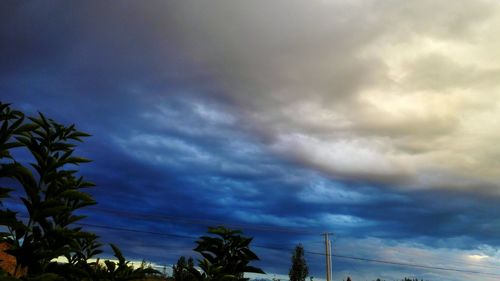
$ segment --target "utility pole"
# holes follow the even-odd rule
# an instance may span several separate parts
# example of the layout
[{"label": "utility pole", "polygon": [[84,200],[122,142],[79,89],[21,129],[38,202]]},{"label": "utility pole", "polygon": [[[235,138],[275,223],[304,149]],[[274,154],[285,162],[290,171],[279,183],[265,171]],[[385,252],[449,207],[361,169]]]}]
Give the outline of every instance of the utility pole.
[{"label": "utility pole", "polygon": [[325,247],[326,267],[326,281],[332,281],[332,272],[331,253],[331,243],[329,239],[329,234],[334,234],[332,233],[324,232],[323,235],[325,239]]}]

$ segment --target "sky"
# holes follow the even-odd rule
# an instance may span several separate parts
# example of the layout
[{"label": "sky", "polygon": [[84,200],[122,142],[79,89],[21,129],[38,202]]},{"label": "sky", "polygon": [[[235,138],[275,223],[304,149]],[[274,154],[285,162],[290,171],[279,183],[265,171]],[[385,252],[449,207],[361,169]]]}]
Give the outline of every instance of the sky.
[{"label": "sky", "polygon": [[[197,257],[191,249],[209,225],[225,224],[243,230],[244,234],[254,237],[253,245],[269,278],[288,274],[292,247],[302,242],[315,281],[325,278],[322,232],[333,232],[333,253],[342,257],[333,257],[333,279],[373,280],[377,278],[392,280],[406,276],[434,280],[498,280],[500,256],[500,191],[498,118],[500,114],[500,3],[492,0],[434,1],[426,0],[218,1],[2,1],[0,5],[0,99],[33,116],[38,111],[64,124],[72,124],[93,135],[78,147],[78,153],[94,161],[79,168],[82,175],[97,185],[91,192],[98,204],[85,210],[87,229],[99,234],[103,242],[118,244],[129,259],[145,259],[158,264],[172,264],[181,255]],[[407,267],[349,259],[345,256],[472,271],[476,273]]]}]

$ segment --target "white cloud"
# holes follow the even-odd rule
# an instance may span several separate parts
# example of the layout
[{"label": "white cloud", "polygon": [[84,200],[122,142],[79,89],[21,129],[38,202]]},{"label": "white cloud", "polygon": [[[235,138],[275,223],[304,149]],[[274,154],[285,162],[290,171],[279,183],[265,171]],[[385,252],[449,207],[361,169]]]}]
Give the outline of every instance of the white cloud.
[{"label": "white cloud", "polygon": [[[497,51],[500,43],[496,36],[500,30],[500,7],[497,1],[439,1],[324,1],[320,2],[278,1],[267,3],[257,1],[245,2],[220,1],[215,3],[186,2],[182,4],[177,25],[184,32],[178,35],[178,43],[200,67],[207,70],[218,83],[224,96],[240,109],[241,123],[261,134],[274,151],[333,176],[392,182],[398,186],[434,188],[451,187],[456,175],[464,175],[473,182],[486,181],[491,185],[498,185],[500,178],[494,169],[498,152],[496,144],[499,138],[495,121],[500,114],[498,77],[500,65]],[[440,184],[421,180],[433,170],[441,174]],[[212,119],[227,122],[227,117],[210,114]]]},{"label": "white cloud", "polygon": [[[475,249],[470,249],[466,250],[462,249],[438,248],[429,247],[422,244],[416,243],[401,242],[371,238],[361,239],[339,238],[334,244],[334,253],[341,255],[347,255],[367,258],[385,261],[393,261],[401,263],[414,264],[432,267],[437,267],[479,272],[488,272],[496,274],[500,274],[500,269],[496,266],[500,260],[498,256],[493,255],[482,250],[482,246]],[[355,279],[366,279],[371,280],[378,277],[389,279],[400,279],[411,272],[411,276],[426,280],[469,280],[471,276],[480,277],[481,280],[496,280],[496,276],[471,274],[460,272],[413,268],[380,264],[375,268],[370,268],[370,264],[366,263],[358,264],[353,261],[353,267],[346,269],[340,268],[337,274],[343,277],[349,275]],[[350,260],[340,259],[336,260],[346,262]]]}]

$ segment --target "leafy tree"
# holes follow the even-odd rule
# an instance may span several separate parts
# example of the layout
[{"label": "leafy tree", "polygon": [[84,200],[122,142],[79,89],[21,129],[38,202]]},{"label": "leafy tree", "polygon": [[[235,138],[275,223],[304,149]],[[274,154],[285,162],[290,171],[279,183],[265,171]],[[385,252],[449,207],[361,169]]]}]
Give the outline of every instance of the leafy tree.
[{"label": "leafy tree", "polygon": [[[89,195],[80,190],[94,185],[92,183],[84,181],[82,177],[75,176],[77,171],[68,169],[68,165],[77,165],[90,161],[84,158],[73,155],[75,142],[88,135],[76,130],[74,125],[66,126],[57,123],[41,114],[36,118],[29,117],[29,122],[24,124],[24,115],[17,111],[11,111],[9,105],[0,104],[2,124],[0,135],[1,145],[0,152],[3,157],[11,161],[1,161],[0,178],[13,178],[22,188],[25,194],[20,198],[28,214],[26,220],[20,220],[18,214],[7,209],[1,211],[2,219],[1,224],[7,226],[9,233],[3,233],[2,239],[10,244],[12,248],[7,251],[17,258],[19,268],[27,268],[29,274],[44,273],[52,259],[72,252],[71,242],[75,239],[82,238],[89,235],[78,227],[70,227],[71,224],[83,218],[74,214],[76,210],[96,203]],[[9,150],[15,147],[26,147],[35,161],[29,165],[34,169],[29,169],[11,157]],[[3,189],[4,196],[7,189]]]},{"label": "leafy tree", "polygon": [[[11,109],[10,104],[0,103],[0,183],[6,183],[5,179],[12,179],[18,189],[18,194],[27,214],[20,214],[5,207],[4,200],[8,198],[14,189],[0,186],[0,224],[6,231],[0,233],[0,242],[7,242],[10,247],[6,252],[14,256],[17,260],[15,272],[9,274],[15,277],[26,275],[24,279],[32,281],[79,280],[130,280],[139,279],[159,273],[151,268],[131,268],[117,247],[111,246],[119,263],[106,261],[104,266],[96,262],[90,262],[89,259],[101,253],[100,245],[95,234],[83,231],[80,227],[74,227],[73,224],[85,217],[74,214],[78,210],[96,203],[90,195],[82,191],[94,185],[84,180],[73,167],[90,161],[74,155],[76,144],[89,135],[75,129],[75,125],[65,126],[47,118],[41,113],[36,117],[26,118],[22,112]],[[11,149],[24,148],[32,156],[33,162],[28,166],[16,160],[11,153]],[[63,264],[51,261],[62,256],[66,257],[69,263]],[[7,280],[7,272],[0,272],[1,280]]]},{"label": "leafy tree", "polygon": [[[12,156],[10,150],[14,148],[22,146],[22,144],[16,141],[15,137],[30,129],[22,125],[25,118],[23,113],[19,111],[11,110],[9,104],[4,104],[0,102],[0,120],[1,124],[0,129],[0,178],[10,177],[14,175],[13,171],[8,171],[2,168],[4,164],[8,164],[13,165],[16,161]],[[9,197],[9,193],[14,190],[11,188],[0,186],[0,225],[8,226],[11,225],[21,225],[21,223],[16,219],[15,212],[4,208],[3,200]],[[0,232],[0,242],[4,242],[10,234],[9,232]],[[0,274],[2,280],[10,278],[8,273],[0,269]],[[9,272],[17,277],[20,273],[18,268],[16,267],[14,272]]]},{"label": "leafy tree", "polygon": [[241,236],[241,231],[233,230],[221,226],[216,228],[209,227],[208,233],[215,235],[217,237],[203,236],[196,242],[199,245],[193,250],[200,253],[203,257],[199,262],[199,266],[204,273],[200,273],[196,270],[192,271],[198,280],[215,281],[231,280],[232,281],[243,281],[249,279],[243,277],[245,272],[264,273],[260,268],[254,267],[249,265],[250,262],[258,259],[257,255],[248,248],[253,238],[249,238]]},{"label": "leafy tree", "polygon": [[194,266],[194,262],[192,258],[190,257],[186,263],[186,259],[183,255],[178,260],[175,266],[173,266],[173,279],[176,281],[192,281],[196,280],[195,274],[191,273],[195,270]]},{"label": "leafy tree", "polygon": [[292,265],[289,271],[289,275],[290,281],[305,281],[306,278],[309,273],[307,264],[304,255],[304,250],[303,246],[300,244],[295,247],[295,249],[291,259],[292,261]]}]

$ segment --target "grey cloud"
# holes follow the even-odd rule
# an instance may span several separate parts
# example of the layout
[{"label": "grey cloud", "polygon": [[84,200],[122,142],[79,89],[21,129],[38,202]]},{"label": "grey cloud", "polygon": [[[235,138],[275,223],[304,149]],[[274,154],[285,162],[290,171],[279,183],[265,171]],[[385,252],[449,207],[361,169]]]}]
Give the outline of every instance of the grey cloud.
[{"label": "grey cloud", "polygon": [[497,4],[495,1],[467,1],[459,3],[452,1],[442,1],[438,2],[426,0],[424,1],[414,1],[402,3],[395,1],[375,1],[373,8],[382,10],[388,18],[385,19],[388,24],[392,25],[392,28],[397,29],[408,34],[417,34],[460,41],[466,41],[470,40],[475,41],[474,33],[486,20],[494,15]]},{"label": "grey cloud", "polygon": [[500,73],[500,69],[481,69],[477,66],[471,65],[465,65],[460,62],[460,58],[453,59],[443,54],[435,53],[431,53],[407,63],[405,68],[408,69],[409,74],[404,79],[402,83],[410,87],[414,87],[413,90],[428,90],[435,91],[442,94],[446,94],[448,89],[466,88],[465,89],[475,88],[480,90],[494,85],[496,79]]},{"label": "grey cloud", "polygon": [[[81,149],[94,160],[95,168],[82,168],[82,172],[100,185],[93,192],[100,203],[110,208],[133,206],[137,211],[177,215],[204,218],[236,222],[245,220],[258,225],[265,223],[290,226],[303,225],[319,231],[334,226],[339,233],[355,240],[375,235],[388,243],[410,243],[417,240],[428,245],[469,250],[481,244],[499,245],[496,198],[498,183],[495,176],[478,180],[478,174],[487,162],[494,170],[497,136],[491,129],[497,112],[493,101],[495,68],[458,61],[447,49],[427,51],[426,40],[430,38],[441,44],[453,42],[466,49],[489,33],[476,34],[496,13],[493,3],[410,1],[293,2],[190,2],[183,1],[114,6],[108,3],[82,2],[73,5],[60,2],[46,7],[29,1],[1,10],[0,34],[9,44],[0,47],[3,64],[0,73],[2,97],[31,112],[39,110],[58,120],[73,122],[94,135]],[[204,228],[182,225],[135,222],[139,228],[201,234]],[[302,237],[260,233],[256,239],[265,242],[279,241],[289,244],[307,239]],[[139,243],[141,238],[134,234],[121,238],[116,233],[101,231],[103,238],[110,242],[120,241],[128,245]],[[462,89],[484,88],[480,98],[438,92],[442,90],[454,91],[457,85]],[[90,219],[103,223],[116,222],[125,227],[131,221],[90,212]],[[401,80],[393,77],[393,60],[401,60],[410,74]],[[408,46],[420,52],[414,57],[393,58]],[[288,267],[288,260],[270,262],[270,268]],[[346,252],[367,254],[354,246]],[[130,249],[137,257],[145,249]],[[423,89],[432,93],[418,96]],[[476,130],[474,124],[485,125]]]},{"label": "grey cloud", "polygon": [[[203,3],[187,1],[177,5],[178,13],[174,21],[180,31],[175,36],[187,55],[210,73],[222,89],[221,94],[240,108],[243,119],[254,123],[253,128],[272,146],[283,147],[283,136],[295,134],[308,136],[313,140],[334,143],[359,140],[384,158],[389,150],[392,163],[411,162],[410,158],[417,154],[431,162],[435,161],[432,154],[442,149],[443,144],[451,139],[447,137],[458,132],[461,125],[460,110],[478,105],[458,97],[435,99],[441,93],[430,93],[429,97],[436,100],[428,102],[427,96],[418,97],[417,90],[456,88],[490,87],[497,70],[477,68],[466,64],[456,63],[442,54],[446,50],[440,50],[436,55],[419,57],[403,67],[410,74],[401,81],[393,81],[388,54],[376,51],[382,46],[403,43],[410,45],[420,38],[468,45],[481,27],[494,16],[496,4],[490,2],[466,3],[419,1],[405,3],[372,1],[363,4],[356,2],[350,4],[333,1],[320,3],[276,2],[271,5],[262,5],[258,2],[229,2]],[[378,182],[387,176],[361,169],[344,173],[335,168],[335,161],[318,163],[307,151],[307,146],[302,150],[292,146],[279,152],[300,162],[339,177],[361,177]],[[392,182],[396,184],[408,180],[419,171],[421,163],[412,171],[394,170]],[[379,101],[397,102],[387,108],[394,108],[396,113],[366,101],[372,96]],[[448,103],[454,106],[449,113],[440,112],[439,106]],[[398,109],[400,97],[410,110]],[[370,145],[375,142],[384,142],[383,150]],[[371,95],[372,90],[380,91],[380,97]]]}]

